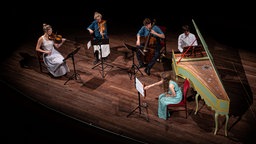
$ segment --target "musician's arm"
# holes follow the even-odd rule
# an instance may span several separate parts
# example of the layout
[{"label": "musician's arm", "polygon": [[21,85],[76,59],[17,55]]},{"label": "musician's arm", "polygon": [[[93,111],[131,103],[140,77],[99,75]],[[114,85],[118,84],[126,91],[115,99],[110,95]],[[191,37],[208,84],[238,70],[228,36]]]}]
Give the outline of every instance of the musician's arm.
[{"label": "musician's arm", "polygon": [[145,26],[142,26],[139,31],[138,31],[136,36],[137,38],[136,42],[136,46],[140,46],[141,45],[141,41],[140,40],[141,36],[144,36],[146,30]]},{"label": "musician's arm", "polygon": [[87,28],[87,29],[91,35],[92,34],[94,33],[94,28],[96,24],[97,26],[97,21],[93,21]]},{"label": "musician's arm", "polygon": [[169,84],[169,88],[171,92],[171,94],[166,94],[166,96],[170,96],[175,97],[176,95],[176,93],[174,89],[174,85],[173,84]]},{"label": "musician's arm", "polygon": [[54,45],[57,49],[58,48],[67,40],[64,38],[63,37],[61,43],[54,43]]},{"label": "musician's arm", "polygon": [[141,35],[137,34],[136,46],[140,46],[140,36]]},{"label": "musician's arm", "polygon": [[183,40],[181,35],[179,35],[178,40],[178,50],[181,52],[183,52],[182,42]]},{"label": "musician's arm", "polygon": [[92,34],[93,34],[94,31],[92,29],[88,28],[87,29],[91,35]]},{"label": "musician's arm", "polygon": [[148,85],[144,87],[144,90],[146,90],[152,87],[159,85],[163,83],[163,80],[162,80],[160,81],[159,81],[155,83]]},{"label": "musician's arm", "polygon": [[165,34],[163,33],[157,33],[156,31],[152,30],[151,29],[151,34],[152,34],[160,38],[164,39],[165,38]]},{"label": "musician's arm", "polygon": [[165,39],[165,34],[158,34],[158,38],[159,37],[163,39]]},{"label": "musician's arm", "polygon": [[165,38],[165,34],[163,33],[159,27],[153,27],[150,32],[152,34],[160,38],[164,39]]},{"label": "musician's arm", "polygon": [[44,38],[40,37],[37,42],[36,49],[36,51],[43,53],[49,54],[52,52],[50,51],[41,49],[42,43],[43,43],[43,39]]}]

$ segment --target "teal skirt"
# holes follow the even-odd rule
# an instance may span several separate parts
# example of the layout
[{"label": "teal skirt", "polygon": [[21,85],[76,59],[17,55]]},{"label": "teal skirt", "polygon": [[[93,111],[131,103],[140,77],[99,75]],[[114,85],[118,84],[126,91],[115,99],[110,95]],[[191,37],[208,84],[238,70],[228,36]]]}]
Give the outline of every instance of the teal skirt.
[{"label": "teal skirt", "polygon": [[[166,97],[166,93],[163,93],[159,95],[158,104],[158,117],[166,120],[167,118],[167,105],[170,104],[175,104],[179,103],[182,99],[182,94],[181,90],[180,90],[176,92],[176,96],[174,97],[169,97],[171,96]],[[168,115],[169,117],[169,114]]]}]

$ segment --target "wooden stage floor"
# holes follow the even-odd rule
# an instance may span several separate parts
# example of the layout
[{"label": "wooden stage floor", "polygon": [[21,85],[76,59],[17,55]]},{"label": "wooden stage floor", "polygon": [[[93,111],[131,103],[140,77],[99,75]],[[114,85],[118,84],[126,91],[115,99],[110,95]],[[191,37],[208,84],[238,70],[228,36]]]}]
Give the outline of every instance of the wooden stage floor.
[{"label": "wooden stage floor", "polygon": [[[123,42],[133,45],[135,44],[135,31],[123,34],[114,33],[110,35],[110,41],[111,53],[106,63],[113,66],[104,68],[104,77],[103,79],[101,71],[101,65],[93,69],[93,49],[87,49],[86,43],[89,39],[88,33],[75,33],[70,35],[62,36],[68,39],[59,50],[65,57],[79,45],[81,48],[74,56],[75,69],[78,74],[78,79],[72,79],[68,80],[74,73],[72,58],[66,60],[71,71],[65,76],[58,78],[51,77],[46,71],[42,73],[39,71],[39,67],[35,51],[36,39],[26,42],[15,50],[9,57],[2,61],[0,74],[1,78],[1,85],[4,85],[22,94],[21,96],[31,99],[37,104],[43,106],[87,125],[105,130],[112,133],[118,137],[124,137],[129,139],[130,143],[213,143],[248,143],[252,139],[255,143],[256,117],[255,103],[256,97],[255,91],[256,89],[256,58],[255,54],[241,49],[230,50],[231,48],[219,43],[204,36],[215,61],[225,87],[231,101],[230,106],[230,118],[228,124],[228,136],[224,137],[224,117],[219,117],[219,129],[216,135],[213,134],[214,128],[214,111],[207,107],[201,99],[200,104],[200,109],[197,115],[194,115],[195,105],[193,98],[193,91],[189,92],[188,106],[189,114],[186,120],[184,112],[177,112],[172,114],[170,119],[166,120],[158,118],[157,113],[158,100],[156,99],[162,92],[161,87],[156,87],[148,90],[145,98],[141,97],[141,101],[148,104],[148,115],[143,108],[141,114],[137,110],[128,117],[127,116],[132,110],[138,106],[138,95],[134,85],[133,76],[130,80],[129,69],[132,65],[132,52],[124,47]],[[146,85],[158,81],[162,72],[172,72],[171,63],[171,49],[176,49],[176,35],[172,34],[167,34],[167,55],[161,62],[157,62],[151,71],[151,75],[147,76],[144,71],[144,68],[140,69],[143,75],[137,72],[137,76],[141,78]],[[183,79],[178,79],[180,85]],[[7,110],[13,106],[8,105]],[[150,120],[146,120],[147,115]],[[86,137],[86,134],[80,134]]]}]

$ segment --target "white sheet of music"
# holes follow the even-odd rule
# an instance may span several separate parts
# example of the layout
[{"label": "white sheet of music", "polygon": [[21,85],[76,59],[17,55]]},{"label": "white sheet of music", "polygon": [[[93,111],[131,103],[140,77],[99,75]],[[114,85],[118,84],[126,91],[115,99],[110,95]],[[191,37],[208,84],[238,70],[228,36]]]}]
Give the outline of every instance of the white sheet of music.
[{"label": "white sheet of music", "polygon": [[136,76],[136,83],[135,81],[136,87],[136,88],[141,95],[144,96],[145,96],[145,94],[144,85],[140,82],[138,78]]},{"label": "white sheet of music", "polygon": [[90,49],[90,48],[92,45],[91,46],[91,42],[90,40],[87,44],[87,48]]}]

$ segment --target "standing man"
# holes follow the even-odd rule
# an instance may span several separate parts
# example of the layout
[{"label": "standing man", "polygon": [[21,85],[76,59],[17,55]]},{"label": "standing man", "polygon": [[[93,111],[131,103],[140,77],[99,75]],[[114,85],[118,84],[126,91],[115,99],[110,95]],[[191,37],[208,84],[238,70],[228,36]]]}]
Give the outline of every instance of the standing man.
[{"label": "standing man", "polygon": [[[94,21],[86,28],[93,37],[92,41],[93,40],[94,54],[95,59],[94,64],[97,64],[101,58],[101,54],[102,54],[102,58],[107,58],[107,57],[110,53],[110,48],[109,44],[103,44],[102,41],[104,39],[109,39],[108,36],[107,29],[107,25],[106,20],[104,20],[103,21],[102,16],[99,12],[95,12],[94,15]],[[102,52],[100,55],[100,47]]]}]

